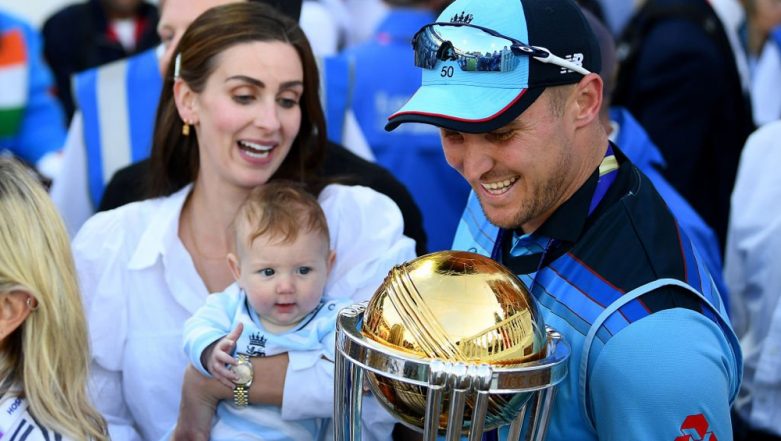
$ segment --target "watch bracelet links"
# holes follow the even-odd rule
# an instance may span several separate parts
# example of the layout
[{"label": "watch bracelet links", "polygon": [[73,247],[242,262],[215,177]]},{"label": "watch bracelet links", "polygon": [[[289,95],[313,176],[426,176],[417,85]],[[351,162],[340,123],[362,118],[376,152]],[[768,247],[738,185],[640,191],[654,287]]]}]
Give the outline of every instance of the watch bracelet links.
[{"label": "watch bracelet links", "polygon": [[243,385],[239,386],[235,386],[233,390],[234,400],[235,405],[239,407],[246,407],[248,404],[248,389]]},{"label": "watch bracelet links", "polygon": [[[249,402],[249,391],[247,385],[236,385],[233,390],[234,404],[239,407],[246,407]],[[249,362],[250,359],[248,355],[241,353],[238,356],[239,361],[244,361]]]}]

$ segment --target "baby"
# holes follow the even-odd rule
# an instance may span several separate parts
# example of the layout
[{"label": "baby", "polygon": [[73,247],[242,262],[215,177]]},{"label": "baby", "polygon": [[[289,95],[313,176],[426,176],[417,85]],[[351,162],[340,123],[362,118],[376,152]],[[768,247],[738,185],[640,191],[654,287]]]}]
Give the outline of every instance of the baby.
[{"label": "baby", "polygon": [[205,304],[186,322],[184,332],[184,349],[193,364],[205,375],[214,377],[234,390],[233,403],[223,401],[218,405],[216,421],[212,428],[211,439],[285,439],[298,440],[321,439],[329,422],[321,419],[282,421],[279,406],[263,405],[247,406],[252,376],[251,358],[275,355],[286,352],[297,352],[296,357],[290,357],[291,368],[311,367],[322,358],[334,361],[335,320],[339,309],[350,303],[345,301],[322,301],[323,289],[336,256],[329,246],[329,232],[324,214],[316,199],[300,186],[287,182],[271,182],[254,189],[241,207],[234,222],[236,238],[236,254],[228,254],[228,264],[237,282],[224,291],[210,295]]}]

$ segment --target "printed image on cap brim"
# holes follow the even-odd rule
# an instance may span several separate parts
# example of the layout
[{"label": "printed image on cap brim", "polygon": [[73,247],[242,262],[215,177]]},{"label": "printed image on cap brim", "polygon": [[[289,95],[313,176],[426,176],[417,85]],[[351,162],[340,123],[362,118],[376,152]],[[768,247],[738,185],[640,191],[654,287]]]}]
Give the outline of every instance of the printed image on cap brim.
[{"label": "printed image on cap brim", "polygon": [[[598,72],[600,67],[599,48],[591,30],[574,0],[456,0],[436,20],[449,25],[430,25],[417,34],[414,54],[415,64],[422,68],[422,86],[404,106],[388,118],[386,130],[390,131],[402,123],[426,123],[449,129],[470,133],[488,132],[500,128],[516,118],[537,99],[546,87],[577,83],[584,75],[554,64],[542,62],[511,48],[513,39],[526,45],[545,48],[555,55],[580,66],[591,72]],[[478,28],[488,28],[490,33]]]}]

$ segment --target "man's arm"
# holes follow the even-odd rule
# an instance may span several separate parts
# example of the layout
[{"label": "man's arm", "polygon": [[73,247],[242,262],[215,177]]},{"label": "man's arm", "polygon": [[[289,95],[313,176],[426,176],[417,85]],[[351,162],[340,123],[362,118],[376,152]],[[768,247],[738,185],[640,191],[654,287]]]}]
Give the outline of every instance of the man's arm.
[{"label": "man's arm", "polygon": [[674,308],[654,313],[630,325],[611,338],[599,354],[590,371],[587,402],[600,439],[675,439],[695,421],[705,421],[699,427],[723,440],[731,439],[730,406],[735,397],[740,380],[740,354],[735,354],[722,329],[702,313],[682,308]]}]

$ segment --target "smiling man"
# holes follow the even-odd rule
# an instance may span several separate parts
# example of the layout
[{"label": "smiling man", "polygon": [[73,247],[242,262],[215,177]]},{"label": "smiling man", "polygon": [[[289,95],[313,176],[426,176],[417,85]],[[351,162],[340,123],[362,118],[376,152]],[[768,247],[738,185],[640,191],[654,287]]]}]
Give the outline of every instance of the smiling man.
[{"label": "smiling man", "polygon": [[599,120],[604,88],[598,73],[601,65],[598,43],[577,5],[572,0],[457,0],[432,24],[422,27],[413,41],[415,64],[423,70],[421,87],[402,109],[389,117],[388,131],[403,123],[425,123],[439,126],[445,157],[473,188],[457,232],[453,248],[487,254],[509,267],[525,283],[537,301],[546,324],[561,332],[572,347],[567,380],[559,386],[546,440],[689,439],[688,435],[731,440],[729,409],[741,380],[740,350],[717,291],[705,266],[652,184],[608,138]]}]

